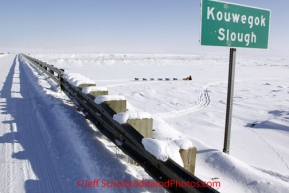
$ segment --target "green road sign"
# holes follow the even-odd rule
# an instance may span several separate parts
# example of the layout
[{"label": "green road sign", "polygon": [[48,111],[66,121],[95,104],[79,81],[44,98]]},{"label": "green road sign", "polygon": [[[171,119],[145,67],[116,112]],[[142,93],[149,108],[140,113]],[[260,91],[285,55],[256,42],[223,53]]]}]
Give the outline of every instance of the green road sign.
[{"label": "green road sign", "polygon": [[266,49],[268,48],[269,28],[270,14],[270,10],[263,9],[241,5],[225,2],[213,0],[202,0],[201,13],[201,45],[214,46],[236,47],[251,48],[257,48]]}]

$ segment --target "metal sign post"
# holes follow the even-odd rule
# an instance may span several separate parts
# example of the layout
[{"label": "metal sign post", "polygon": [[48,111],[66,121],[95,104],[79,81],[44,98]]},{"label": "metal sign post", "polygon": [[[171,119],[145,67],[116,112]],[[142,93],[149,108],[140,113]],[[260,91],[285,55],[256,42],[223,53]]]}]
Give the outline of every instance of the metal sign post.
[{"label": "metal sign post", "polygon": [[236,52],[236,48],[230,48],[229,68],[228,83],[227,100],[226,115],[225,128],[224,143],[223,152],[229,154],[230,146],[230,140],[231,128],[231,124],[233,105],[234,86],[235,70]]},{"label": "metal sign post", "polygon": [[226,115],[225,128],[224,145],[223,152],[229,153],[232,113],[233,103],[234,83],[236,52],[236,47],[249,48],[268,49],[270,19],[271,11],[267,9],[258,8],[254,7],[215,0],[201,0],[201,31],[200,44],[204,46],[217,46],[230,47],[229,75],[228,82],[227,104]]}]

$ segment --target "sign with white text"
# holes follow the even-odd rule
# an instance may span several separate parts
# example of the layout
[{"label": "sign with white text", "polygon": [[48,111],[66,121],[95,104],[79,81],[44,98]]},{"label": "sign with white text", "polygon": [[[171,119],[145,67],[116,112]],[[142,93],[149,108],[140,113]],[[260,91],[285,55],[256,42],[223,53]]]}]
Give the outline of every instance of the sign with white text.
[{"label": "sign with white text", "polygon": [[257,48],[266,49],[268,48],[269,30],[270,14],[270,10],[263,9],[219,1],[213,0],[202,0],[201,13],[201,45],[214,46],[236,47],[251,48]]}]

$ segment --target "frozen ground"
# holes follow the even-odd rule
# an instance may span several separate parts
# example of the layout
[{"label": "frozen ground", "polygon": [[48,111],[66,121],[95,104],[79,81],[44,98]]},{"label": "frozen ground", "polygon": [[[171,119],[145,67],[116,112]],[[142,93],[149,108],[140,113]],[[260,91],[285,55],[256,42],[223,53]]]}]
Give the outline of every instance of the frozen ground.
[{"label": "frozen ground", "polygon": [[[140,111],[151,113],[155,121],[154,138],[171,140],[188,139],[197,149],[196,176],[206,181],[221,181],[221,186],[218,190],[222,192],[289,192],[289,155],[288,150],[289,138],[289,87],[288,83],[289,63],[288,58],[271,56],[259,57],[237,55],[236,78],[234,100],[230,155],[222,154],[223,144],[228,70],[228,56],[220,55],[163,55],[111,54],[74,54],[32,54],[32,56],[70,72],[79,73],[96,82],[98,86],[107,87],[110,94],[119,94],[125,96],[130,104]],[[0,56],[2,74],[0,78],[3,83],[1,91],[1,120],[0,141],[1,159],[0,190],[6,192],[13,192],[14,189],[28,191],[30,187],[40,188],[48,188],[48,183],[57,190],[80,191],[75,184],[78,179],[112,178],[118,181],[122,179],[149,178],[142,171],[118,159],[115,153],[107,150],[111,144],[102,139],[96,141],[95,148],[91,148],[89,143],[97,134],[92,137],[88,136],[86,131],[91,127],[73,108],[65,96],[59,93],[55,85],[20,59],[12,55]],[[134,81],[134,77],[143,78],[182,78],[191,75],[193,81]],[[38,78],[32,78],[32,70]],[[42,156],[34,152],[44,152]]]}]

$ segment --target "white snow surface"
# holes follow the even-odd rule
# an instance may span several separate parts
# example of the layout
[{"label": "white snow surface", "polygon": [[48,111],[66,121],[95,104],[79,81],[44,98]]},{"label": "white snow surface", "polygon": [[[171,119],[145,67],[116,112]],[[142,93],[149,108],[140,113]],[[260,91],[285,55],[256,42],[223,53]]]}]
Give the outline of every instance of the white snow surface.
[{"label": "white snow surface", "polygon": [[113,116],[113,119],[117,121],[118,123],[122,124],[126,123],[128,119],[140,119],[151,118],[151,115],[150,114],[146,112],[132,111],[128,111],[126,112],[118,113]]},{"label": "white snow surface", "polygon": [[105,95],[97,96],[94,100],[94,101],[96,104],[100,104],[106,101],[121,100],[126,100],[125,96],[114,94],[110,95]]},{"label": "white snow surface", "polygon": [[84,87],[82,90],[83,93],[87,94],[93,91],[107,91],[109,90],[105,87],[93,86],[87,86],[89,87]]},{"label": "white snow surface", "polygon": [[186,139],[170,140],[156,139],[143,138],[142,141],[143,146],[144,144],[145,149],[153,155],[158,159],[165,162],[169,158],[170,158],[183,167],[183,163],[179,152],[181,149],[186,150],[192,147],[193,147],[192,143],[190,140]]},{"label": "white snow surface", "polygon": [[[31,54],[31,56],[54,65],[59,68],[64,68],[66,73],[79,73],[102,86],[107,87],[110,94],[123,96],[127,101],[128,109],[136,111],[147,112],[152,115],[154,128],[153,137],[158,150],[165,148],[170,141],[173,145],[175,140],[189,140],[197,149],[196,169],[195,175],[205,181],[219,181],[221,186],[215,188],[222,192],[269,192],[289,192],[289,154],[288,150],[289,126],[289,85],[289,58],[271,55],[257,56],[241,55],[237,53],[231,138],[229,155],[222,152],[224,139],[228,70],[228,55],[197,54],[193,55],[124,54],[81,53],[63,54]],[[123,161],[123,156],[113,144],[101,138],[99,132],[90,124],[85,121],[79,113],[75,112],[65,95],[58,92],[57,86],[40,71],[35,70],[27,62],[14,55],[2,55],[0,59],[1,71],[0,80],[1,90],[0,167],[0,192],[21,192],[35,190],[39,192],[65,192],[93,191],[100,192],[164,192],[163,190],[141,189],[89,189],[79,188],[75,184],[78,179],[112,179],[116,180],[151,179],[144,171]],[[176,78],[181,79],[192,75],[193,81],[157,81],[157,78]],[[163,157],[171,156],[162,151],[155,156]],[[134,77],[147,78],[147,81],[134,81]],[[92,128],[96,130],[88,136],[86,131]],[[154,77],[156,81],[148,81]]]},{"label": "white snow surface", "polygon": [[64,78],[71,84],[75,86],[79,86],[81,84],[95,84],[95,81],[91,80],[80,74],[76,73],[67,73],[69,74],[64,74],[63,77]]},{"label": "white snow surface", "polygon": [[[132,165],[127,162],[128,158],[112,143],[104,140],[100,132],[88,122],[74,109],[73,105],[63,92],[59,92],[58,85],[51,80],[40,70],[31,65],[24,59],[18,55],[6,55],[0,58],[0,62],[2,74],[0,76],[1,83],[0,86],[0,119],[1,123],[0,128],[0,192],[124,192],[139,192],[148,191],[163,192],[163,188],[135,188],[131,189],[111,188],[103,188],[103,186],[112,180],[119,183],[124,180],[130,182],[136,180],[144,180],[152,181],[151,177],[146,174],[143,169]],[[85,187],[89,183],[99,179],[99,186]]]}]

